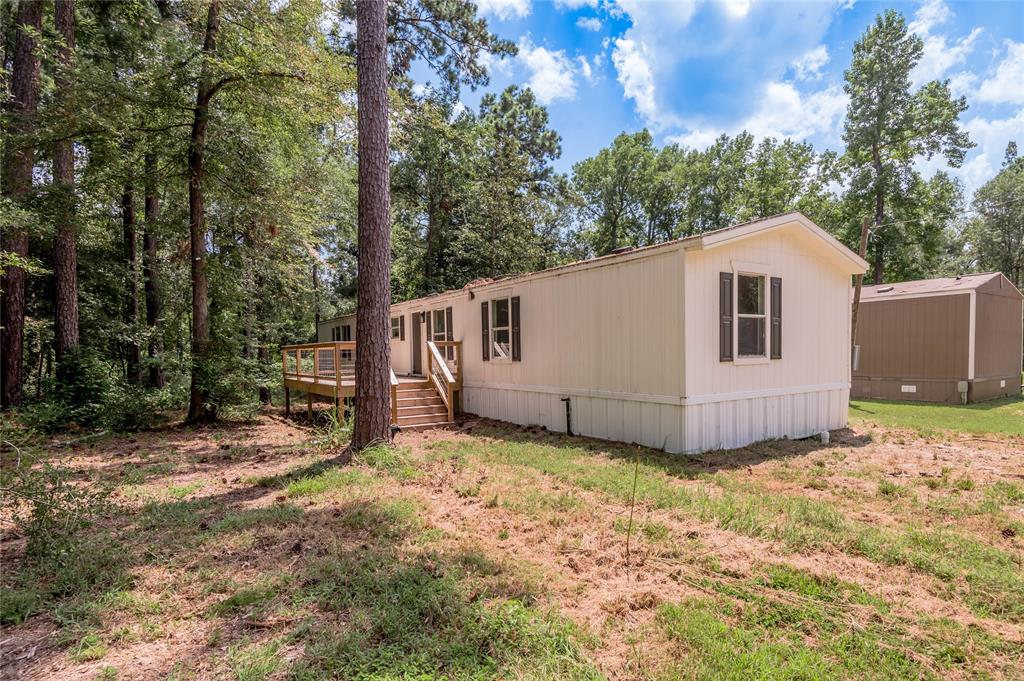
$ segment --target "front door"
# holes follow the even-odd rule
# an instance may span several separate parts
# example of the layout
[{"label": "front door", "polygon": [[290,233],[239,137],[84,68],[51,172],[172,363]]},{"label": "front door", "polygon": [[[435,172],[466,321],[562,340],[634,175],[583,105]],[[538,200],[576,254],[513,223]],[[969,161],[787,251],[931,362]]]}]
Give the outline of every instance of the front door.
[{"label": "front door", "polygon": [[423,343],[422,338],[421,322],[423,317],[422,313],[418,312],[413,312],[411,316],[412,346],[412,373],[415,375],[422,375],[422,347]]}]

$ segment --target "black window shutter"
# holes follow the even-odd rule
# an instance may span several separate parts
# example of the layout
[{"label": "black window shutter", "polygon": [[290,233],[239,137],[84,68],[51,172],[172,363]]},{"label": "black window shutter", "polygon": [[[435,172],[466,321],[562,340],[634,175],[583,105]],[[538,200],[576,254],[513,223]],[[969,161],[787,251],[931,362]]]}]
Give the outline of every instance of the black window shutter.
[{"label": "black window shutter", "polygon": [[[454,341],[453,326],[453,307],[447,307],[445,312],[446,320],[446,341]],[[454,360],[454,347],[448,347],[446,350],[446,356],[448,360]]]},{"label": "black window shutter", "polygon": [[405,316],[404,314],[399,317],[400,325],[399,323],[400,331],[400,341],[405,341]]},{"label": "black window shutter", "polygon": [[733,361],[733,274],[729,272],[720,272],[720,361]]},{"label": "black window shutter", "polygon": [[520,298],[517,296],[511,298],[510,304],[511,306],[511,334],[512,356],[512,361],[521,361],[521,345],[520,322]]},{"label": "black window shutter", "polygon": [[488,302],[482,302],[481,305],[482,337],[482,357],[483,361],[489,361],[489,329]]},{"label": "black window shutter", "polygon": [[782,339],[781,334],[782,300],[782,280],[778,277],[772,277],[770,283],[771,331],[770,344],[771,342],[770,359],[781,359],[782,355],[781,343]]}]

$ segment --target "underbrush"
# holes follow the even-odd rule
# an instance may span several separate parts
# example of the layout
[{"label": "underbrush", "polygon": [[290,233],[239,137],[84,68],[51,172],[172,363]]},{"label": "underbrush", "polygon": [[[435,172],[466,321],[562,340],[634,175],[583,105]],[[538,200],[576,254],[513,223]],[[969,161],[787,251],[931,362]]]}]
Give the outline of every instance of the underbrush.
[{"label": "underbrush", "polygon": [[123,555],[116,539],[109,533],[95,529],[97,521],[116,512],[109,499],[111,488],[100,485],[83,484],[76,474],[61,463],[46,460],[38,448],[6,441],[0,471],[0,507],[16,528],[16,535],[25,539],[21,560],[15,562],[10,555],[5,556],[5,568],[0,586],[0,624],[16,624],[57,601],[82,597],[125,582]]}]

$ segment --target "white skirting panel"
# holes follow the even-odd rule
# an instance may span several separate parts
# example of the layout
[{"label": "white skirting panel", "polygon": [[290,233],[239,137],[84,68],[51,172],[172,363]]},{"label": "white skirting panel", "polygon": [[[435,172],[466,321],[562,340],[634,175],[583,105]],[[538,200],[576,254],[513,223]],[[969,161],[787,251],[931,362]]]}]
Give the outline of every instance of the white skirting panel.
[{"label": "white skirting panel", "polygon": [[[634,443],[671,452],[681,452],[683,445],[683,409],[681,405],[662,404],[635,400],[573,395],[571,399],[573,433],[625,443]],[[463,409],[468,412],[521,425],[542,425],[552,431],[566,432],[566,409],[561,394],[526,390],[465,386],[463,398]]]},{"label": "white skirting panel", "polygon": [[689,453],[741,447],[758,441],[788,437],[793,439],[807,437],[823,431],[844,428],[847,424],[849,388],[842,388],[790,394],[758,397],[686,406],[685,427],[686,436],[685,451]]},{"label": "white skirting panel", "polygon": [[[849,388],[835,388],[788,394],[732,399],[719,402],[677,405],[630,399],[576,395],[571,396],[572,414],[572,430],[576,434],[625,443],[634,443],[675,453],[697,453],[711,450],[736,448],[767,439],[805,437],[846,426],[849,395]],[[553,431],[566,432],[566,416],[563,395],[551,392],[500,387],[465,386],[462,409],[478,415],[522,425],[541,425]]]}]

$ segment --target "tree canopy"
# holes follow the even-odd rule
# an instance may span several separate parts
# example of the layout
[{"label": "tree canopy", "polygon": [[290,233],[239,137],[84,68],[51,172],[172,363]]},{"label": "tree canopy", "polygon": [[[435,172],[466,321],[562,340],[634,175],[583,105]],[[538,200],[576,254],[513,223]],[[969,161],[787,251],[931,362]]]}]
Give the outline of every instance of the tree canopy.
[{"label": "tree canopy", "polygon": [[[126,427],[166,408],[186,409],[197,419],[255,406],[273,396],[279,345],[311,340],[312,320],[354,310],[358,280],[355,2],[318,0],[216,2],[24,0],[0,8],[7,89],[3,120],[3,186],[4,406],[20,401],[47,427],[115,421]],[[515,44],[495,34],[468,0],[402,0],[388,3],[386,18],[390,140],[391,298],[397,301],[632,247],[652,244],[798,209],[856,249],[862,217],[873,219],[868,251],[876,282],[997,268],[1022,285],[1024,167],[1011,143],[1003,169],[969,200],[946,169],[925,177],[919,161],[939,157],[949,169],[960,165],[972,144],[959,123],[968,103],[939,80],[914,88],[909,75],[922,56],[923,44],[894,10],[881,13],[854,45],[844,84],[849,100],[841,150],[817,149],[804,139],[756,138],[747,131],[721,136],[703,150],[659,142],[649,130],[625,131],[563,173],[562,139],[535,93],[522,85],[484,93],[474,111],[461,104],[461,93],[488,84],[488,63],[515,54]],[[413,83],[416,65],[426,65],[436,82]]]}]

